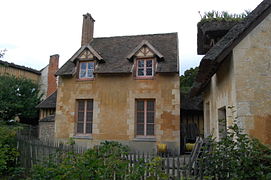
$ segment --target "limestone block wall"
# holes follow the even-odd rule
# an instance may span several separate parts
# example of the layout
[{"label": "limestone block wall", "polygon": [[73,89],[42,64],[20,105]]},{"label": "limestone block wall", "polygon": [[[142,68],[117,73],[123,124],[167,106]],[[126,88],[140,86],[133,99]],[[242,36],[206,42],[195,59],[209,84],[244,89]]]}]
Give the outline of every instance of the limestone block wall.
[{"label": "limestone block wall", "polygon": [[[131,147],[149,150],[154,149],[157,143],[167,143],[170,148],[179,148],[180,139],[180,107],[179,78],[178,74],[168,75],[164,75],[156,74],[155,80],[135,80],[132,75],[97,75],[93,81],[80,81],[75,78],[59,78],[58,95],[57,99],[55,133],[56,138],[64,139],[70,137],[76,137],[75,129],[76,99],[93,99],[93,132],[91,137],[87,139],[78,139],[77,142],[86,144],[90,146],[94,145],[104,140],[116,140],[122,142],[131,146]],[[155,139],[149,140],[137,140],[135,134],[135,99],[155,99]]]},{"label": "limestone block wall", "polygon": [[237,114],[238,120],[247,133],[259,139],[264,143],[271,144],[271,71],[271,30],[271,15],[269,15],[255,28],[234,48],[233,53],[236,81],[237,109]]},{"label": "limestone block wall", "polygon": [[219,68],[216,74],[212,77],[210,82],[203,96],[204,98],[204,132],[205,136],[213,135],[219,139],[219,109],[225,108],[226,112],[226,125],[227,127],[231,125],[236,114],[235,110],[236,105],[235,80],[234,74],[235,74],[233,65],[232,56],[228,56],[226,60],[222,64]]}]

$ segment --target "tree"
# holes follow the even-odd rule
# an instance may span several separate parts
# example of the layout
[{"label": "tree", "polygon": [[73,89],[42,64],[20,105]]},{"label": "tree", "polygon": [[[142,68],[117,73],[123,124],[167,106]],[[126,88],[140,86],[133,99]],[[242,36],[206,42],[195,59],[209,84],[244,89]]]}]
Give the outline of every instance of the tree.
[{"label": "tree", "polygon": [[197,67],[193,68],[189,68],[191,69],[185,71],[184,73],[185,74],[180,77],[180,84],[181,92],[184,93],[188,93],[190,90],[192,86],[194,81],[195,81],[197,73],[198,73],[199,68]]},{"label": "tree", "polygon": [[12,76],[10,75],[1,75],[0,78],[0,119],[5,120],[5,121],[10,120],[17,116],[21,119],[19,120],[24,120],[28,119],[29,121],[33,121],[33,120],[38,118],[38,112],[35,106],[40,102],[41,96],[39,92],[39,85],[31,80],[25,78]]}]

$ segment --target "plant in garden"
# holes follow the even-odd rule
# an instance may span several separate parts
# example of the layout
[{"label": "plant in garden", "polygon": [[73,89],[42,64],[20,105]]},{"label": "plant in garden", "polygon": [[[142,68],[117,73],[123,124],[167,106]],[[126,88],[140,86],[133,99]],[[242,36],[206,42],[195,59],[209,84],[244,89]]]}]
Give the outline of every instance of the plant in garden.
[{"label": "plant in garden", "polygon": [[267,147],[263,145],[257,140],[249,138],[247,134],[242,133],[242,131],[235,122],[227,131],[227,135],[218,142],[214,139],[210,138],[211,146],[211,151],[203,150],[202,159],[198,162],[204,164],[204,175],[210,176],[214,179],[240,179],[244,180],[257,179],[266,179],[271,178],[271,150]]},{"label": "plant in garden", "polygon": [[16,137],[16,132],[20,127],[21,126],[8,125],[4,122],[0,121],[0,176],[12,174],[15,169],[17,165],[16,162],[16,160],[19,155],[19,154],[16,148],[16,142],[15,135]]},{"label": "plant in garden", "polygon": [[31,172],[30,179],[37,180],[52,179],[71,180],[78,179],[103,180],[114,179],[114,177],[117,179],[122,179],[137,180],[141,178],[145,173],[148,168],[150,175],[147,179],[156,179],[156,176],[159,176],[161,180],[164,179],[168,179],[168,177],[163,173],[161,163],[162,161],[160,157],[153,158],[150,162],[146,162],[138,157],[134,157],[133,162],[133,166],[129,165],[129,161],[127,158],[128,152],[128,148],[124,146],[117,142],[112,142],[106,141],[97,146],[88,150],[84,154],[79,154],[72,152],[68,152],[60,151],[53,155],[47,160],[39,164],[35,165]]}]

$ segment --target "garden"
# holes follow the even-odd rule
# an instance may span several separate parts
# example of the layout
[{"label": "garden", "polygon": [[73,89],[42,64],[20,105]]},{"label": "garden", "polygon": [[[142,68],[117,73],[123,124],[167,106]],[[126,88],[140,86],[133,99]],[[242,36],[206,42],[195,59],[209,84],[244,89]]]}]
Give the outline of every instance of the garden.
[{"label": "garden", "polygon": [[[204,139],[204,143],[195,161],[192,162],[186,159],[186,163],[180,161],[180,156],[161,155],[157,154],[155,155],[139,153],[131,153],[128,148],[117,142],[112,142],[106,141],[95,147],[90,149],[82,149],[75,145],[72,139],[67,143],[53,143],[45,142],[46,146],[57,147],[46,152],[45,148],[38,149],[34,147],[41,147],[42,142],[24,137],[23,139],[25,144],[22,144],[22,136],[18,135],[24,127],[16,123],[2,122],[0,128],[0,176],[4,179],[55,180],[68,180],[79,179],[83,180],[94,179],[127,179],[129,180],[144,179],[241,179],[247,180],[254,179],[271,179],[271,150],[256,140],[249,138],[246,134],[242,134],[237,125],[232,126],[224,139],[218,142],[211,138]],[[20,146],[24,149],[32,149],[31,158]],[[23,160],[27,157],[27,161]]]}]

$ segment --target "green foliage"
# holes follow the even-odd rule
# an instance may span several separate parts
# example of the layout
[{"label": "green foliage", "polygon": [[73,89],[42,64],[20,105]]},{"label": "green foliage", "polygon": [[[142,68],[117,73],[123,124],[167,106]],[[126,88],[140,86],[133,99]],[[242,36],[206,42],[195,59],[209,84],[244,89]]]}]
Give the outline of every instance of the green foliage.
[{"label": "green foliage", "polygon": [[152,160],[151,162],[147,163],[142,159],[138,159],[134,162],[133,166],[129,166],[129,160],[125,158],[128,153],[128,148],[124,146],[117,142],[112,142],[106,141],[97,146],[92,149],[87,150],[84,154],[78,154],[71,152],[59,152],[51,157],[47,160],[37,165],[35,165],[31,172],[30,179],[37,180],[48,180],[52,179],[57,180],[67,180],[82,179],[101,180],[114,179],[114,175],[118,179],[122,179],[137,180],[141,178],[144,174],[147,168],[149,169],[151,176],[147,179],[155,179],[154,173],[157,173],[161,179],[168,179],[163,173],[161,167],[161,158],[157,157]]},{"label": "green foliage", "polygon": [[16,148],[16,142],[15,138],[17,129],[21,127],[17,126],[11,125],[8,125],[4,122],[0,122],[0,176],[5,175],[12,174],[16,167],[16,159],[19,155],[19,154]]},{"label": "green foliage", "polygon": [[211,10],[213,11],[206,12],[205,11],[203,16],[201,16],[201,21],[199,22],[214,21],[239,21],[245,18],[250,12],[249,10],[244,10],[246,11],[240,14],[231,14],[226,11],[218,12],[220,11]]},{"label": "green foliage", "polygon": [[41,96],[39,95],[39,91],[38,84],[28,79],[13,76],[7,75],[1,75],[0,78],[0,100],[1,98],[0,105],[0,120],[10,120],[16,117],[17,116],[20,118],[25,119],[27,118],[32,119],[37,118],[37,110],[35,107],[40,101]]},{"label": "green foliage", "polygon": [[213,177],[213,179],[229,179],[236,180],[243,179],[241,180],[260,179],[270,179],[271,175],[271,150],[265,146],[261,144],[258,140],[250,139],[247,134],[243,134],[236,124],[235,124],[227,130],[227,135],[218,142],[210,138],[211,144],[211,151],[204,151],[203,156],[199,163],[203,163],[204,167],[204,174],[208,176]]},{"label": "green foliage", "polygon": [[193,68],[189,68],[191,69],[185,71],[184,74],[185,75],[181,75],[180,80],[180,88],[182,93],[188,93],[190,90],[196,78],[196,76],[198,72],[199,68],[197,67]]}]

